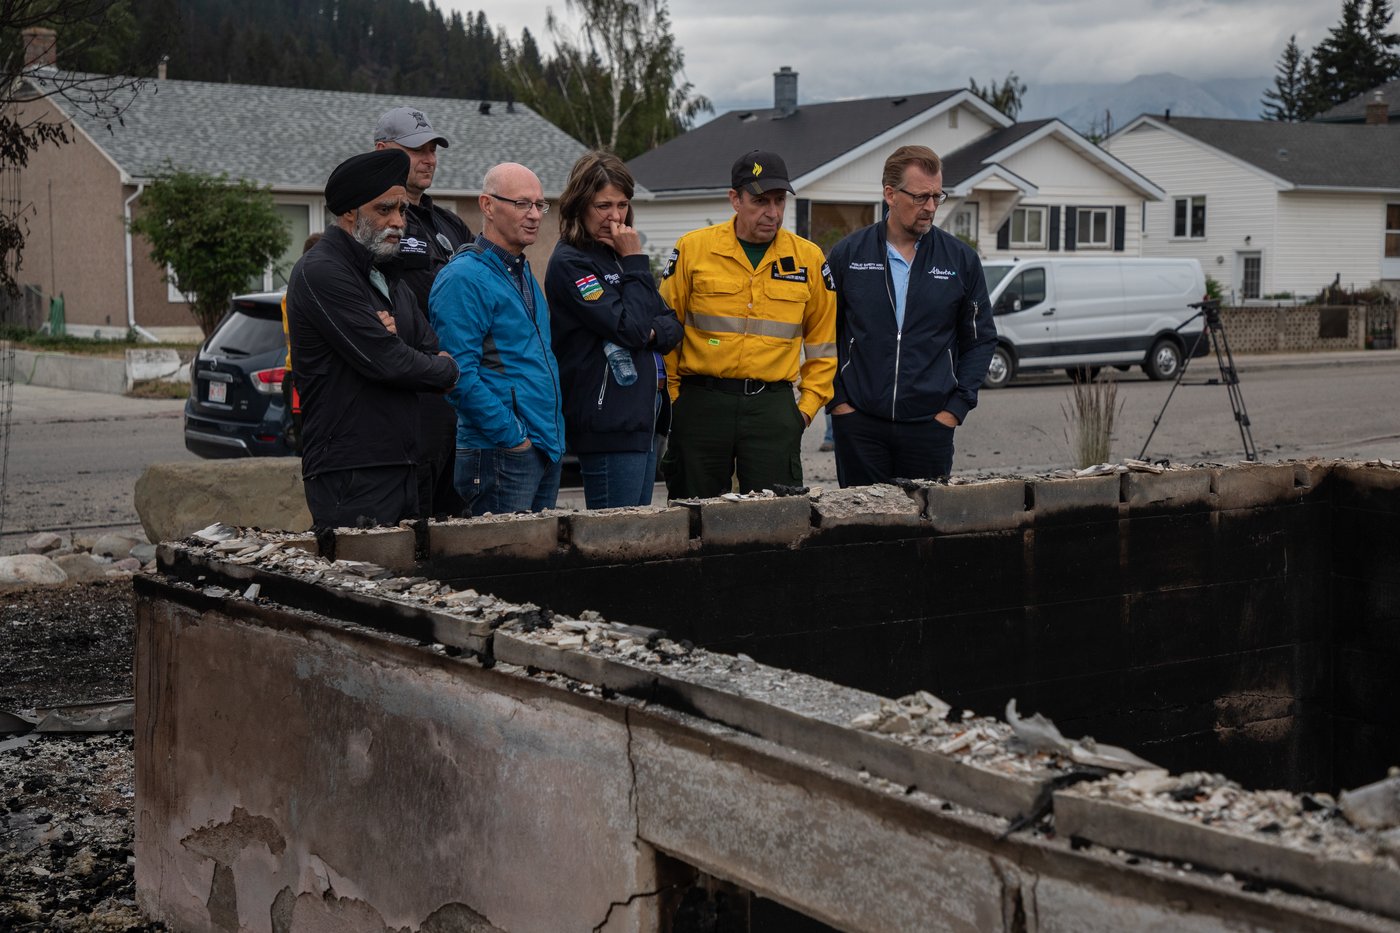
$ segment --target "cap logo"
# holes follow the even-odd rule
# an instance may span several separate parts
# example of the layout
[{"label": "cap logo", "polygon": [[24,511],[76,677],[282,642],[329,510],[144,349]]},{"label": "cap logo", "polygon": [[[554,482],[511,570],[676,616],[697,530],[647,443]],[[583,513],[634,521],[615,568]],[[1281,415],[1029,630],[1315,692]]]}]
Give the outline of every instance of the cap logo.
[{"label": "cap logo", "polygon": [[757,161],[753,165],[751,172],[754,177],[757,177],[762,174],[763,169],[761,165]]},{"label": "cap logo", "polygon": [[417,111],[410,111],[410,115],[415,119],[417,128],[429,128],[430,125],[423,114]]}]

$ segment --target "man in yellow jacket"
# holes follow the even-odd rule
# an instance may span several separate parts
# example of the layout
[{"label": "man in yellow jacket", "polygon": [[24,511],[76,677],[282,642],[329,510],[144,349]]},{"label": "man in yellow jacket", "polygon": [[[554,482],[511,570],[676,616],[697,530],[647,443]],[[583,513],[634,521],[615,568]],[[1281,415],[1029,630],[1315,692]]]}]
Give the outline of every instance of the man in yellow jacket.
[{"label": "man in yellow jacket", "polygon": [[787,195],[793,191],[783,159],[773,153],[754,149],[737,160],[732,169],[729,199],[736,214],[728,221],[688,233],[679,240],[662,275],[661,294],[684,324],[683,343],[666,358],[673,405],[670,440],[663,464],[670,498],[713,497],[729,491],[736,471],[741,492],[802,484],[800,444],[803,431],[832,396],[836,363],[834,283],[818,245],[781,228]]}]

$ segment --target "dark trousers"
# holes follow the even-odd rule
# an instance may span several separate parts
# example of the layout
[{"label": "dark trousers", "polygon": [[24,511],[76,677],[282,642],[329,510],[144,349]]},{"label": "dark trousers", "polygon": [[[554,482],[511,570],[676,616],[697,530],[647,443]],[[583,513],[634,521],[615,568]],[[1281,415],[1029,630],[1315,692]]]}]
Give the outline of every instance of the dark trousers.
[{"label": "dark trousers", "polygon": [[455,488],[455,462],[457,417],[455,408],[441,396],[434,393],[421,393],[419,405],[419,425],[418,504],[420,517],[429,518],[459,517],[465,514],[466,504]]},{"label": "dark trousers", "polygon": [[751,395],[688,384],[682,386],[672,413],[672,426],[662,470],[671,499],[713,497],[731,491],[733,476],[737,473],[741,493],[780,485],[799,486],[803,483],[800,444],[805,425],[790,387],[770,387]]},{"label": "dark trousers", "polygon": [[834,428],[835,456],[838,481],[841,487],[889,483],[893,478],[914,479],[931,479],[950,475],[953,457],[955,430],[936,421],[920,422],[896,422],[870,417],[858,411],[830,417]]},{"label": "dark trousers", "polygon": [[417,485],[416,468],[412,465],[346,469],[326,472],[304,480],[305,497],[316,529],[367,527],[375,525],[395,525],[401,520],[415,518],[417,511]]}]

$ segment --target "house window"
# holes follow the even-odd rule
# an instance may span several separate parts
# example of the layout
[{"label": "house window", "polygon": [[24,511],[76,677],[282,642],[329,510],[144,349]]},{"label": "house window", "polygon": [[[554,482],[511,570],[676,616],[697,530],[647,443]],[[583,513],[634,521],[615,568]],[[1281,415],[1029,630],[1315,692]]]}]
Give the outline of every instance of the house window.
[{"label": "house window", "polygon": [[972,244],[976,244],[978,236],[978,205],[974,203],[967,203],[958,208],[953,215],[950,232],[962,239]]},{"label": "house window", "polygon": [[1400,204],[1388,204],[1386,208],[1385,251],[1383,255],[1387,258],[1400,258]]},{"label": "house window", "polygon": [[1076,225],[1076,247],[1082,249],[1102,248],[1107,249],[1112,248],[1112,208],[1082,208],[1077,210]]},{"label": "house window", "polygon": [[1015,208],[1012,214],[1010,228],[1010,247],[1015,248],[1045,248],[1047,243],[1046,208],[1042,207]]},{"label": "house window", "polygon": [[1204,238],[1206,234],[1206,198],[1202,196],[1174,199],[1174,237],[1183,238]]}]

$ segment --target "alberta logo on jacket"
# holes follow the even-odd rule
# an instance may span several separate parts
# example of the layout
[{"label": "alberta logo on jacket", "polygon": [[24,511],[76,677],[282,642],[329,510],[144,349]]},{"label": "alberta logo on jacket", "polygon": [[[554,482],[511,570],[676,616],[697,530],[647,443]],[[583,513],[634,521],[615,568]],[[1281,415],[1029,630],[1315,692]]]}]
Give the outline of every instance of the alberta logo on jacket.
[{"label": "alberta logo on jacket", "polygon": [[595,301],[602,297],[603,292],[603,288],[594,275],[590,274],[576,281],[575,284],[578,288],[582,298],[586,301]]},{"label": "alberta logo on jacket", "polygon": [[933,275],[940,280],[946,281],[953,278],[956,278],[957,274],[956,270],[943,269],[935,265],[930,267],[928,274]]}]

